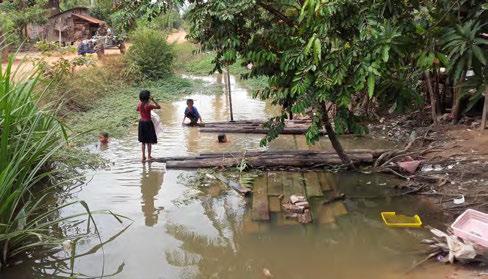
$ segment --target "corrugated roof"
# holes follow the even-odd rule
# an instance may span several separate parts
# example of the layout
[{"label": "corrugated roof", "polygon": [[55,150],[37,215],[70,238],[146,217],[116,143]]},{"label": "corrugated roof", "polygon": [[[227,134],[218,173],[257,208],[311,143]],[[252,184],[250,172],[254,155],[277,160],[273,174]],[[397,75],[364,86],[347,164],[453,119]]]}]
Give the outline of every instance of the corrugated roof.
[{"label": "corrugated roof", "polygon": [[76,14],[71,14],[74,16],[87,21],[92,23],[100,25],[105,22],[99,19],[86,15]]}]

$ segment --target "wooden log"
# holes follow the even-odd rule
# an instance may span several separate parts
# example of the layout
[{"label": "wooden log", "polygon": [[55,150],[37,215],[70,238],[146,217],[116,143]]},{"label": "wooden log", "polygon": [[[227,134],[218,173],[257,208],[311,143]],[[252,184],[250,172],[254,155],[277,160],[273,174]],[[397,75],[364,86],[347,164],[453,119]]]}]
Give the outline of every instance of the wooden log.
[{"label": "wooden log", "polygon": [[[268,134],[269,130],[270,129],[262,128],[237,128],[233,127],[225,128],[227,127],[213,128],[208,128],[204,127],[206,128],[200,128],[199,131],[203,133],[236,133],[259,134]],[[284,128],[281,132],[280,134],[298,135],[302,135],[306,133],[308,129],[304,128]],[[325,131],[321,130],[319,133],[321,135],[326,135]]]},{"label": "wooden log", "polygon": [[[260,156],[245,158],[247,165],[253,168],[276,168],[283,167],[306,168],[314,168],[332,165],[342,165],[342,160],[337,155],[333,155],[315,154],[317,155],[299,156]],[[203,158],[205,159],[200,159],[172,161],[166,161],[166,167],[169,168],[191,169],[198,168],[209,168],[220,167],[227,168],[236,166],[240,164],[242,159],[240,158]],[[353,162],[357,164],[374,162],[371,154],[354,154],[349,156]]]},{"label": "wooden log", "polygon": [[[210,122],[204,124],[206,125],[241,125],[246,124],[257,125],[261,125],[267,122],[267,120],[263,120],[255,119],[253,120],[236,120],[231,122],[229,121],[224,121]],[[311,123],[311,120],[307,119],[295,119],[291,120],[286,120],[285,123],[298,124],[306,124]]]},{"label": "wooden log", "polygon": [[[267,150],[263,151],[257,151],[235,152],[211,153],[202,153],[198,155],[192,156],[181,156],[169,157],[157,158],[152,161],[158,162],[191,160],[192,159],[219,158],[229,158],[240,157],[244,156],[248,157],[265,155],[269,156],[274,155],[319,155],[317,154],[326,155],[334,155],[337,153],[335,151],[305,150]],[[354,149],[345,151],[348,154],[363,154],[361,153],[372,154],[374,158],[378,155],[388,151],[390,151],[386,149]]]},{"label": "wooden log", "polygon": [[318,175],[316,172],[306,172],[305,174],[304,172],[305,185],[308,198],[309,197],[322,197],[323,195],[322,189],[321,186]]},{"label": "wooden log", "polygon": [[268,175],[268,195],[277,197],[283,194],[283,186],[282,177],[283,173],[271,172],[270,172],[266,175]]},{"label": "wooden log", "polygon": [[270,219],[269,208],[269,204],[267,190],[267,176],[262,176],[257,178],[255,182],[253,187],[252,208],[251,212],[252,220],[257,221],[269,221]]}]

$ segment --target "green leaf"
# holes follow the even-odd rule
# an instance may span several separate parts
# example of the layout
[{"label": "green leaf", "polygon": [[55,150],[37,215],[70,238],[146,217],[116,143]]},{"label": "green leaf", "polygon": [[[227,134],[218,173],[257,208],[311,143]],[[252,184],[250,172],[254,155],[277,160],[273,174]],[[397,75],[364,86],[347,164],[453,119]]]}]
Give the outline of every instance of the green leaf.
[{"label": "green leaf", "polygon": [[383,47],[383,51],[382,56],[383,62],[388,62],[389,58],[389,52],[390,48],[389,47],[385,47],[384,49]]},{"label": "green leaf", "polygon": [[315,41],[315,33],[309,40],[304,50],[304,52],[307,56],[309,54],[312,47]]},{"label": "green leaf", "polygon": [[317,37],[314,42],[314,60],[315,64],[319,64],[318,63],[321,59],[321,43],[319,39]]},{"label": "green leaf", "polygon": [[487,62],[486,59],[485,55],[482,49],[479,47],[475,45],[473,47],[473,52],[474,54],[481,64],[486,65]]},{"label": "green leaf", "polygon": [[370,73],[367,80],[368,84],[368,95],[371,99],[372,98],[374,94],[375,86],[376,76],[375,78],[374,74]]}]

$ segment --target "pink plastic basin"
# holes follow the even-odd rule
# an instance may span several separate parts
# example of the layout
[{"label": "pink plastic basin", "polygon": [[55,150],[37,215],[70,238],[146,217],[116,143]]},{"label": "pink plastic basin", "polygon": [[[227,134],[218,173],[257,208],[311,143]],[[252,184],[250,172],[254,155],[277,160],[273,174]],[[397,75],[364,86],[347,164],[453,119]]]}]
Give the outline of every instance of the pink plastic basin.
[{"label": "pink plastic basin", "polygon": [[467,240],[484,247],[488,247],[488,214],[483,213],[472,209],[467,209],[464,213],[459,216],[451,226],[453,230],[455,235],[465,240]]}]

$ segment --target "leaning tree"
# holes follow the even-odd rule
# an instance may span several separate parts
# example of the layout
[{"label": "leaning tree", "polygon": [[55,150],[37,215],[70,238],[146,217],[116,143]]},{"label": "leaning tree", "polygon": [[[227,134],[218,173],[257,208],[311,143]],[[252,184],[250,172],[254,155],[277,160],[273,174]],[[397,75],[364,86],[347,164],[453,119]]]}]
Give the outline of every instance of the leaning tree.
[{"label": "leaning tree", "polygon": [[[385,65],[389,62],[392,42],[401,35],[385,14],[386,1],[360,0],[333,0],[329,1],[311,0],[300,1],[284,0],[248,0],[230,1],[214,0],[200,1],[192,1],[188,16],[192,23],[189,36],[201,45],[204,50],[216,51],[215,69],[219,70],[240,60],[245,64],[253,64],[252,70],[244,78],[264,76],[268,78],[268,86],[257,92],[257,96],[287,106],[293,113],[309,113],[312,117],[312,121],[306,134],[307,142],[312,143],[318,140],[321,128],[325,129],[334,148],[344,163],[350,165],[351,161],[343,149],[336,135],[336,131],[343,131],[347,127],[359,127],[354,125],[355,117],[349,110],[353,97],[359,95],[373,97],[377,80],[385,71]],[[282,116],[271,119],[268,124],[272,129],[263,144],[277,137],[284,125],[285,109]],[[334,109],[337,113],[331,114],[330,109]],[[388,15],[390,19],[398,15]]]}]

